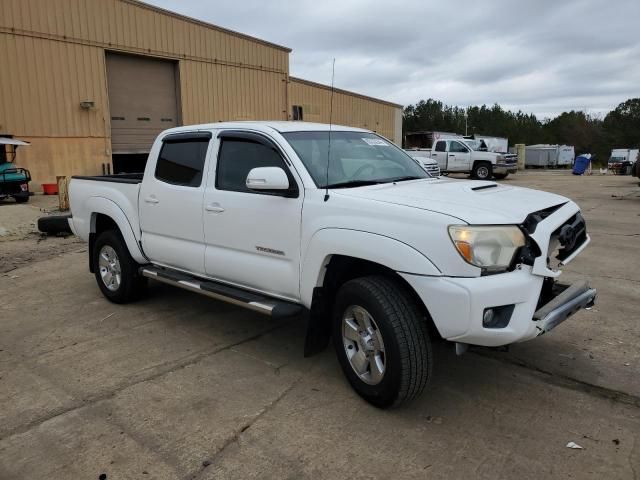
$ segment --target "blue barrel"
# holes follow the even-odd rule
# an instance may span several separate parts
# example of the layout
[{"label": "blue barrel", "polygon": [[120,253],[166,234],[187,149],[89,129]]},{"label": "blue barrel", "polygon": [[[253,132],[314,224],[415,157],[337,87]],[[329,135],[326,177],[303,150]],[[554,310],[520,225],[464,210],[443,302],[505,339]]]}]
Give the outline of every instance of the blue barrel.
[{"label": "blue barrel", "polygon": [[590,162],[590,158],[581,155],[576,157],[572,173],[575,175],[583,175],[588,167]]}]

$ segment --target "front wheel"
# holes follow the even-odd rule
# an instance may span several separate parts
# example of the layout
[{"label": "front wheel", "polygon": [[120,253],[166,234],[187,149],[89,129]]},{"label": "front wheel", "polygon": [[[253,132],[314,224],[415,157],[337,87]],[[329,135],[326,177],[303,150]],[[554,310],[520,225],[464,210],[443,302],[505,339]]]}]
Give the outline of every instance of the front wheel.
[{"label": "front wheel", "polygon": [[92,261],[95,275],[100,290],[107,299],[115,303],[125,303],[137,299],[141,294],[146,284],[146,278],[139,275],[138,270],[139,265],[132,258],[120,233],[112,229],[99,234],[94,244]]},{"label": "front wheel", "polygon": [[26,195],[24,196],[15,196],[14,198],[17,204],[18,203],[24,203],[28,202],[29,198],[30,197]]},{"label": "front wheel", "polygon": [[425,319],[415,301],[402,286],[393,280],[382,276],[369,276],[352,280],[344,284],[337,293],[333,315],[333,341],[341,367],[351,385],[360,396],[375,406],[382,408],[397,406],[418,396],[425,388],[432,374],[432,350]]},{"label": "front wheel", "polygon": [[492,167],[491,163],[487,162],[477,162],[474,166],[472,172],[472,177],[479,180],[489,180],[492,176]]},{"label": "front wheel", "polygon": [[503,173],[505,174],[495,174],[493,175],[495,179],[500,180],[502,180],[508,177],[509,174],[507,173]]}]

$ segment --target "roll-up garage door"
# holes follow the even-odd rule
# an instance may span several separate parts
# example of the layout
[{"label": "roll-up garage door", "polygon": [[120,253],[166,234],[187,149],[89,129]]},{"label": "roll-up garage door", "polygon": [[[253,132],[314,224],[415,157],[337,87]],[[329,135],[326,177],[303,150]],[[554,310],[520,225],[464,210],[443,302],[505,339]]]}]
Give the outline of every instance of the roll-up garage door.
[{"label": "roll-up garage door", "polygon": [[108,89],[111,122],[112,154],[129,154],[148,153],[156,136],[161,131],[178,125],[178,110],[176,80],[176,63],[147,57],[107,53],[106,58]]}]

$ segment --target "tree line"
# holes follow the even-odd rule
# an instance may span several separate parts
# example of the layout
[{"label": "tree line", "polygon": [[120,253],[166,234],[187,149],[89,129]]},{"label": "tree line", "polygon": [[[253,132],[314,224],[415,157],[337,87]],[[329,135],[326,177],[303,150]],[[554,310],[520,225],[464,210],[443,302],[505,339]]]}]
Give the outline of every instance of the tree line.
[{"label": "tree line", "polygon": [[465,120],[469,136],[474,133],[508,138],[510,146],[520,143],[529,144],[559,144],[574,145],[576,154],[589,153],[595,156],[594,163],[606,163],[612,148],[636,148],[640,146],[640,98],[632,98],[620,104],[602,118],[580,111],[565,112],[552,119],[539,120],[534,114],[506,110],[497,104],[490,106],[484,105],[465,108],[447,105],[434,99],[422,100],[405,108],[403,118],[403,129],[404,133],[419,131],[440,131],[458,133],[465,133]]}]

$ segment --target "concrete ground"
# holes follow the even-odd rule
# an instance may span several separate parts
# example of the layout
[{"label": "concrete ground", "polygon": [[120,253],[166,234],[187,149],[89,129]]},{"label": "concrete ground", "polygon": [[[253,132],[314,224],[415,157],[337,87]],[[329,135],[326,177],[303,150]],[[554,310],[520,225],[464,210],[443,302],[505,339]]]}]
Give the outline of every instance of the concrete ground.
[{"label": "concrete ground", "polygon": [[[348,386],[331,349],[307,360],[302,357],[304,326],[297,320],[276,322],[250,312],[160,284],[152,284],[147,298],[135,304],[120,306],[105,301],[87,270],[86,248],[72,239],[42,239],[30,231],[0,239],[0,252],[28,250],[28,262],[18,262],[0,278],[0,479],[99,479],[354,478],[637,479],[640,472],[640,191],[634,178],[605,176],[578,177],[556,172],[522,173],[503,182],[562,193],[576,200],[583,209],[593,241],[587,251],[565,269],[565,280],[586,277],[599,289],[599,302],[592,310],[580,312],[548,335],[514,347],[507,353],[471,352],[459,358],[445,345],[437,346],[434,382],[420,399],[398,410],[380,411],[363,402]],[[1,205],[0,227],[5,226],[22,205]],[[51,252],[49,242],[59,242],[62,253]],[[584,449],[566,448],[572,440]]]}]

